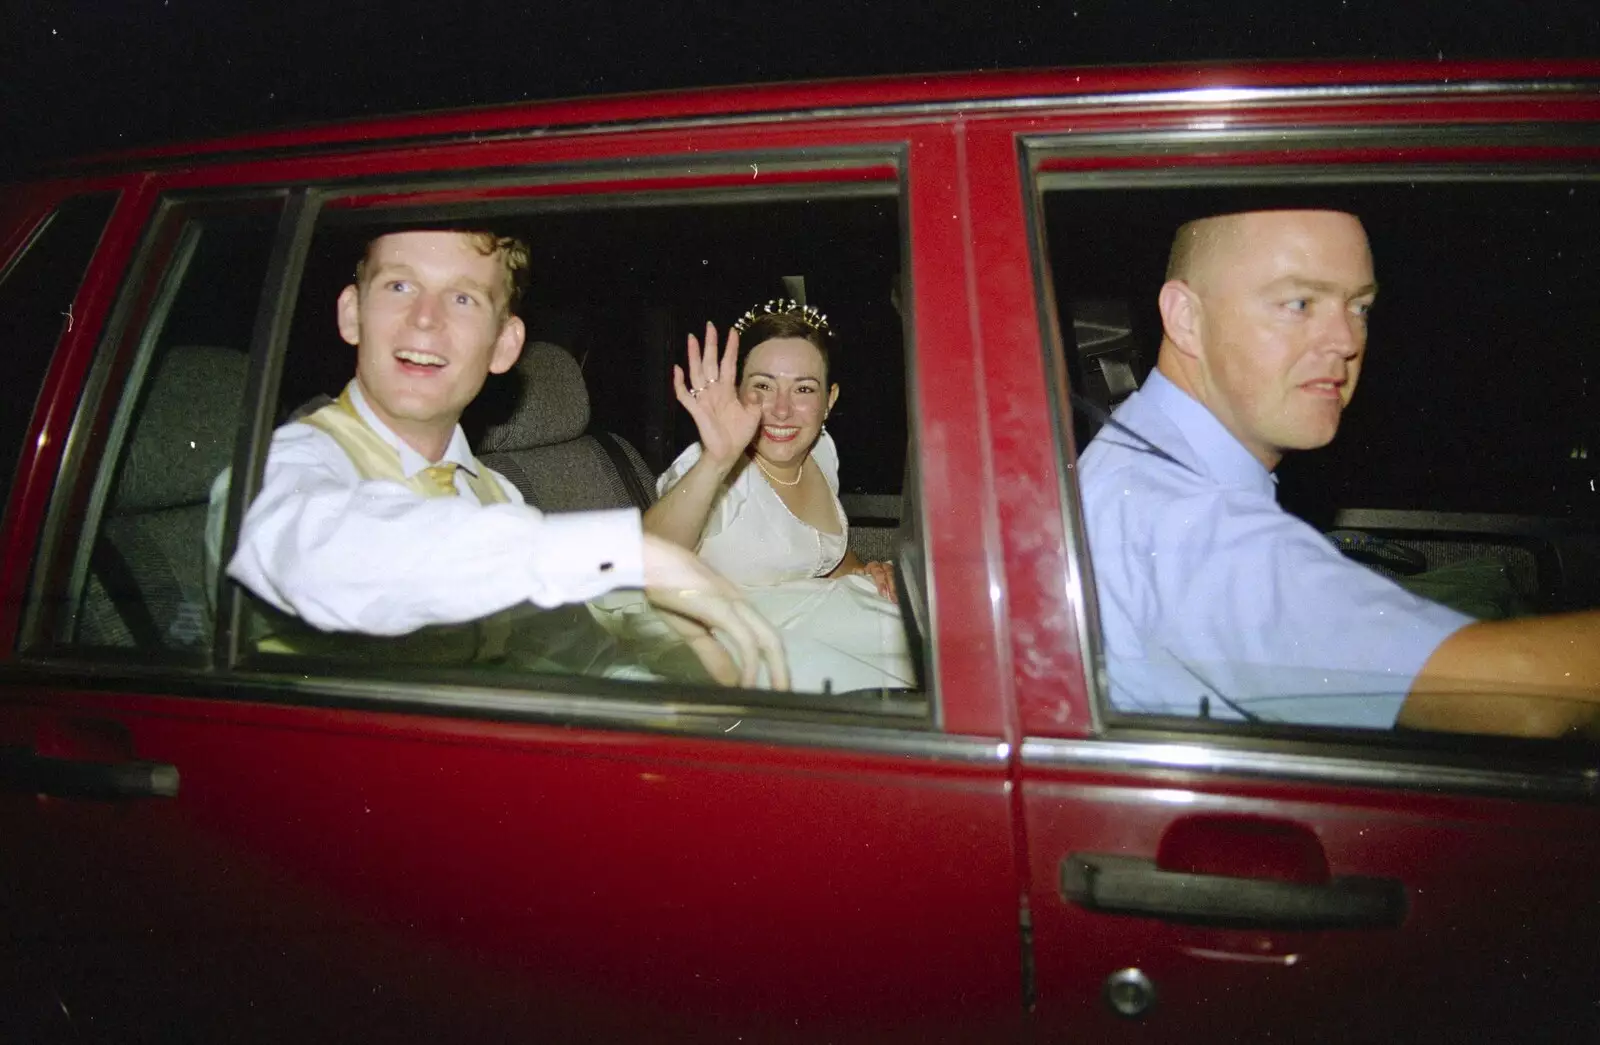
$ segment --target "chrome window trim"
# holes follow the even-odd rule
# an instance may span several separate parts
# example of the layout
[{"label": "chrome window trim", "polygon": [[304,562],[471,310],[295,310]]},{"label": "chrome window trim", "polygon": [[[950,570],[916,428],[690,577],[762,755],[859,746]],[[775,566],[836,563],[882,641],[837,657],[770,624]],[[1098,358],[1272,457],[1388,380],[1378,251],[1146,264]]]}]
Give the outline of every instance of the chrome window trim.
[{"label": "chrome window trim", "polygon": [[[944,731],[946,720],[942,684],[942,646],[938,640],[940,615],[937,578],[938,565],[928,551],[927,522],[931,517],[923,490],[921,457],[925,443],[920,393],[922,369],[917,332],[916,285],[917,263],[913,240],[911,162],[909,146],[902,141],[896,148],[900,263],[899,290],[901,304],[897,311],[901,325],[907,434],[900,500],[897,553],[912,542],[902,540],[909,533],[915,536],[922,569],[923,592],[914,591],[912,573],[900,569],[905,555],[897,554],[896,571],[909,602],[920,599],[927,612],[921,631],[922,674],[919,680],[928,703],[928,717],[932,730]],[[903,607],[902,615],[912,608]]]},{"label": "chrome window trim", "polygon": [[[1292,127],[1229,127],[1218,121],[1200,121],[1197,126],[1139,131],[1068,131],[1035,133],[1022,136],[1023,147],[1034,161],[1058,158],[1097,157],[1185,156],[1198,150],[1226,148],[1234,152],[1255,155],[1299,149],[1334,150],[1366,147],[1461,147],[1468,146],[1529,147],[1600,147],[1600,127],[1582,122],[1479,123],[1439,125],[1383,125],[1317,124]],[[1078,171],[1045,172],[1045,176],[1078,175]],[[1352,174],[1353,167],[1339,168]]]},{"label": "chrome window trim", "polygon": [[1122,771],[1172,770],[1216,776],[1236,776],[1418,790],[1499,794],[1526,798],[1600,800],[1600,768],[1527,770],[1488,769],[1399,757],[1376,759],[1372,751],[1350,756],[1226,747],[1197,740],[1147,740],[1026,738],[1020,748],[1023,766]]},{"label": "chrome window trim", "polygon": [[[1234,188],[1245,187],[1282,188],[1291,173],[1296,186],[1313,185],[1352,186],[1400,183],[1524,183],[1594,181],[1599,175],[1579,163],[1517,164],[1515,172],[1506,169],[1512,164],[1502,160],[1417,164],[1372,165],[1364,168],[1275,162],[1264,153],[1262,162],[1248,167],[1204,166],[1137,171],[1127,170],[1044,172],[1037,174],[1035,183],[1044,191],[1061,192],[1181,188]],[[1176,153],[1171,158],[1177,163],[1189,153]]]},{"label": "chrome window trim", "polygon": [[[797,189],[812,197],[832,190],[844,195],[890,196],[904,188],[898,177],[904,173],[908,154],[902,136],[886,136],[882,141],[848,145],[776,148],[767,146],[687,153],[649,152],[634,156],[546,161],[537,158],[485,167],[427,168],[407,172],[296,179],[284,184],[316,190],[332,222],[377,221],[389,209],[425,212],[429,206],[454,212],[471,205],[476,215],[498,206],[520,212],[570,202],[593,207],[635,194],[670,196],[662,205],[674,205],[691,194],[733,195],[738,203],[769,192],[791,197]],[[358,210],[341,209],[341,200],[388,195],[413,195],[460,190],[490,191],[507,188],[547,188],[559,186],[576,187],[577,193],[455,199],[422,204],[401,200]],[[864,171],[874,167],[892,168],[896,175],[869,179],[761,184],[761,172],[800,175],[845,171]],[[681,184],[708,177],[736,178],[728,184],[712,186]],[[630,182],[666,181],[633,189]]]},{"label": "chrome window trim", "polygon": [[[542,725],[765,743],[1003,767],[1011,758],[1011,745],[1000,738],[939,733],[922,716],[903,725],[875,725],[869,708],[853,716],[834,711],[832,722],[800,709],[776,709],[735,703],[695,705],[688,701],[662,702],[560,691],[519,691],[466,684],[400,682],[391,680],[256,674],[218,675],[199,670],[183,672],[170,666],[74,662],[55,660],[0,667],[0,687],[51,688],[148,694],[171,700],[248,701],[277,706],[491,720],[498,723]],[[627,684],[597,685],[587,688],[616,690]]]},{"label": "chrome window trim", "polygon": [[[68,200],[81,197],[69,196],[50,204],[47,212],[35,225],[0,268],[0,284],[4,284],[29,253],[41,240],[60,212],[61,205]],[[115,201],[111,212],[114,213]]]},{"label": "chrome window trim", "polygon": [[493,143],[551,138],[779,125],[805,121],[937,120],[958,117],[1013,116],[1039,110],[1064,110],[1075,116],[1098,112],[1200,110],[1226,113],[1226,106],[1244,106],[1395,101],[1435,98],[1450,101],[1496,97],[1579,97],[1600,91],[1600,80],[1566,80],[1489,79],[1446,83],[1414,83],[1233,87],[1220,86],[1080,94],[1035,94],[1006,98],[980,98],[854,106],[842,105],[697,116],[527,125],[500,130],[410,135],[299,146],[280,144],[220,151],[200,157],[189,155],[107,162],[65,168],[73,172],[108,172],[222,165],[263,158],[357,155],[394,149]]}]

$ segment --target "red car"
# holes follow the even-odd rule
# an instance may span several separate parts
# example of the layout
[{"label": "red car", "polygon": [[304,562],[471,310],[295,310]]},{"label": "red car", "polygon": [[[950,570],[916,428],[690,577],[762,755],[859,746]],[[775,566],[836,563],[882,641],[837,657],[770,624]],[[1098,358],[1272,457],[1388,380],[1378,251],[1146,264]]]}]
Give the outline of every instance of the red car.
[{"label": "red car", "polygon": [[[0,205],[0,313],[8,318],[0,646],[0,1040],[22,1042],[1600,1040],[1600,753],[1593,745],[1137,715],[1110,707],[1074,461],[1094,418],[1074,415],[1070,392],[1109,406],[1149,369],[1155,294],[1174,227],[1203,208],[1337,192],[1364,218],[1383,286],[1365,383],[1334,446],[1283,466],[1281,501],[1393,574],[1491,562],[1507,582],[1503,613],[1600,605],[1600,293],[1600,63],[1441,63],[1094,70],[902,79],[577,100],[308,128],[98,158],[7,190]],[[348,380],[354,355],[335,335],[332,304],[366,235],[383,223],[468,219],[511,224],[534,244],[528,339],[552,346],[484,401],[588,407],[570,428],[494,447],[547,511],[635,503],[694,432],[672,400],[670,374],[686,332],[802,286],[842,333],[837,437],[853,543],[865,557],[898,561],[916,688],[793,694],[264,653],[251,646],[248,596],[207,564],[206,511],[218,474],[259,477],[269,431],[297,405]],[[228,491],[223,556],[255,478]]]}]

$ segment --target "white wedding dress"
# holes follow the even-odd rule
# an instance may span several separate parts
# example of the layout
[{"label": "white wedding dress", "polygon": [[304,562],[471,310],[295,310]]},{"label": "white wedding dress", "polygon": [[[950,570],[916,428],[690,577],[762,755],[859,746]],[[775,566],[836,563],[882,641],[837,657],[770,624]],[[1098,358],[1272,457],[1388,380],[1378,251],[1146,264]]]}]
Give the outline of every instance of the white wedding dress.
[{"label": "white wedding dress", "polygon": [[[837,565],[847,551],[848,523],[839,500],[839,459],[831,436],[823,431],[810,453],[828,483],[839,522],[839,534],[825,534],[794,516],[755,466],[747,462],[730,475],[703,529],[699,554],[704,561],[743,588],[750,603],[783,635],[794,690],[814,692],[916,687],[915,673],[898,607],[880,596],[871,580],[859,574],[837,579],[823,577]],[[686,449],[658,480],[658,493],[664,495],[701,456],[698,442]],[[628,612],[616,599],[598,600],[611,612]]]}]

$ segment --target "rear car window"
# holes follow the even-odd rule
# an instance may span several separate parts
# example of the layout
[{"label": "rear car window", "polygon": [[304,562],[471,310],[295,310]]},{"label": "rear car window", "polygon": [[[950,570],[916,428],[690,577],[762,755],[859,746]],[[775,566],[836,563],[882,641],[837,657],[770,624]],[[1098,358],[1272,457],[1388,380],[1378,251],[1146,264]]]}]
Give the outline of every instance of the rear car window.
[{"label": "rear car window", "polygon": [[[547,513],[648,506],[658,496],[658,478],[697,437],[693,421],[672,397],[672,369],[683,364],[687,338],[712,320],[724,333],[744,311],[774,298],[804,303],[824,312],[841,345],[828,378],[844,390],[825,426],[839,452],[838,474],[850,547],[864,561],[899,557],[907,444],[904,335],[894,293],[902,266],[900,202],[890,167],[863,184],[799,186],[784,191],[703,190],[693,178],[680,189],[543,198],[535,185],[523,204],[434,206],[426,193],[411,207],[332,199],[319,216],[301,279],[272,416],[280,425],[338,397],[354,372],[356,351],[339,337],[335,304],[372,236],[394,228],[482,223],[526,241],[532,254],[528,289],[518,310],[527,330],[522,357],[508,374],[491,376],[461,420],[476,454],[515,486],[525,502]],[[455,670],[455,678],[504,686],[570,677],[675,685],[674,700],[710,680],[636,593],[619,592],[579,605],[536,612],[526,604],[510,614],[511,637],[504,647],[490,632],[505,621],[425,628],[394,640],[341,632],[317,634],[240,588],[244,608],[240,656],[262,670],[308,661],[347,672]],[[898,612],[869,614],[883,641],[841,627],[785,634],[798,690],[793,696],[760,693],[760,702],[917,719],[927,715],[921,653]],[[763,603],[780,595],[761,589],[750,596],[771,620],[830,616],[818,607]]]},{"label": "rear car window", "polygon": [[46,625],[55,645],[105,649],[141,658],[204,658],[213,643],[215,572],[204,556],[204,534],[210,485],[231,460],[242,418],[252,330],[278,221],[277,204],[255,201],[232,206],[170,206],[152,231],[139,275],[128,289],[130,324],[110,332],[90,383],[108,392],[84,408],[77,422],[81,444],[95,443],[103,454],[97,466],[57,493],[65,528],[77,541],[56,598],[42,605],[52,612]]}]

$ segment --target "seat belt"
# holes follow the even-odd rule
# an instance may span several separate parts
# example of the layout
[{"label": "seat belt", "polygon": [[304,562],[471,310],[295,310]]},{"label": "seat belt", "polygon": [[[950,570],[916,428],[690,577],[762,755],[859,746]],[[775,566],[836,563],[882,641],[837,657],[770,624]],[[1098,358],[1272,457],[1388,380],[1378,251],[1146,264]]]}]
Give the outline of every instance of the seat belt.
[{"label": "seat belt", "polygon": [[1141,434],[1117,420],[1105,408],[1077,392],[1069,392],[1070,400],[1073,407],[1085,413],[1102,426],[1108,426],[1138,441],[1142,446],[1138,448],[1143,452],[1148,452],[1193,474],[1200,475],[1198,471],[1169,453]]},{"label": "seat belt", "polygon": [[616,470],[636,507],[641,511],[648,509],[652,502],[624,449],[616,437],[608,432],[597,430],[589,433],[597,442]]},{"label": "seat belt", "polygon": [[126,559],[114,544],[102,534],[94,542],[91,549],[90,566],[93,573],[99,577],[113,605],[139,647],[147,649],[161,649],[165,644],[162,633],[142,594],[141,589]]}]

